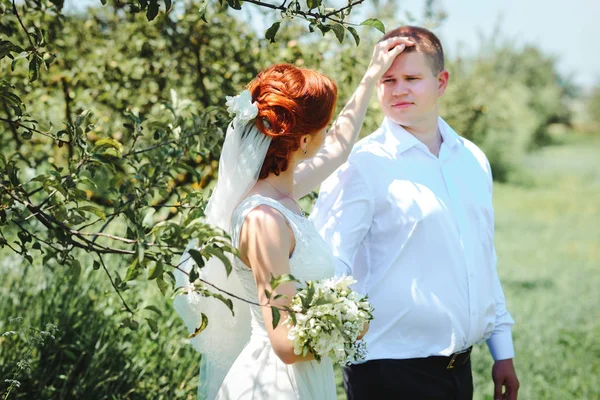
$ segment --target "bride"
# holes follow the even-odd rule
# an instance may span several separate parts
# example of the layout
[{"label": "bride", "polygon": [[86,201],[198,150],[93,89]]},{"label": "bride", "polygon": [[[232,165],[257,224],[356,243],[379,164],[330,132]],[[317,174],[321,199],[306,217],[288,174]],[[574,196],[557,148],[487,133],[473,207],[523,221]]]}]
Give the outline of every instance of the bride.
[{"label": "bride", "polygon": [[[203,399],[310,399],[321,400],[336,399],[336,386],[332,363],[327,357],[318,362],[309,356],[296,355],[287,335],[287,327],[280,323],[274,330],[270,306],[257,306],[267,304],[271,276],[291,274],[301,281],[318,280],[334,276],[333,258],[327,244],[323,242],[310,220],[306,219],[296,200],[313,190],[338,167],[345,162],[360,131],[373,87],[405,47],[414,44],[405,38],[391,38],[376,45],[369,67],[358,87],[327,133],[325,131],[334,111],[337,94],[336,83],[318,72],[285,64],[274,65],[260,72],[241,95],[228,99],[229,111],[236,115],[228,129],[220,160],[217,185],[206,209],[207,221],[230,233],[233,245],[239,250],[239,257],[233,260],[234,272],[227,278],[224,267],[212,258],[201,271],[201,278],[250,302],[234,301],[234,317],[222,303],[192,292],[176,297],[174,306],[192,333],[201,323],[201,312],[209,317],[208,327],[190,342],[202,354],[198,398]],[[277,287],[271,298],[281,294],[271,305],[281,307],[288,304],[298,288],[292,283],[284,283]],[[187,273],[193,264],[187,251],[197,245],[192,241],[184,254],[180,268]],[[187,274],[176,270],[176,286],[191,287]]]}]

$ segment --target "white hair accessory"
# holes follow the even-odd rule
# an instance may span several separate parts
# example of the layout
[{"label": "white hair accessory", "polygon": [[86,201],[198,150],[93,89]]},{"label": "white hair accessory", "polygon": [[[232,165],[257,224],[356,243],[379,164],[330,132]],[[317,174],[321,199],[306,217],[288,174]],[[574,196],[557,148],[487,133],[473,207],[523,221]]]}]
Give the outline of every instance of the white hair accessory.
[{"label": "white hair accessory", "polygon": [[255,118],[258,114],[258,107],[255,102],[252,102],[252,98],[250,92],[247,90],[243,90],[239,95],[235,96],[226,96],[227,111],[233,116],[235,120],[245,123],[250,121]]}]

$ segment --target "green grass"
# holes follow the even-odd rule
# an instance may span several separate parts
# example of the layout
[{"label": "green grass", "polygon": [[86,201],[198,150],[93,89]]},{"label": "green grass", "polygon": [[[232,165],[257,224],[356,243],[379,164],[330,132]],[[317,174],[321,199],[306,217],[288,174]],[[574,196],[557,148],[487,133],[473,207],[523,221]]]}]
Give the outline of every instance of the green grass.
[{"label": "green grass", "polygon": [[[600,399],[600,152],[600,140],[580,136],[562,145],[549,147],[531,155],[525,160],[519,182],[515,184],[495,184],[496,244],[499,259],[498,270],[504,288],[508,306],[516,322],[513,330],[516,352],[515,363],[521,383],[520,399]],[[490,376],[491,362],[486,348],[481,347],[474,353],[475,399],[490,399],[493,392]]]},{"label": "green grass", "polygon": [[[494,202],[496,214],[496,244],[499,261],[498,268],[510,311],[516,322],[513,331],[516,354],[514,361],[521,384],[519,399],[525,400],[600,400],[600,139],[575,136],[562,145],[549,147],[528,156],[512,183],[495,185]],[[473,349],[474,400],[491,400],[493,393],[491,374],[492,360],[486,345]],[[338,399],[344,399],[340,371],[337,369],[338,387]]]}]

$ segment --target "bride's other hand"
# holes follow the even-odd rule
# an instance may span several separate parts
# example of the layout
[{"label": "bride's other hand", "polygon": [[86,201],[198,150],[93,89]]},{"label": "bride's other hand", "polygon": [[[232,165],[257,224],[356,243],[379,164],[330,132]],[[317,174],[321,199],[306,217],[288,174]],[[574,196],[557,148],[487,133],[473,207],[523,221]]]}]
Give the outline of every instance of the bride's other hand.
[{"label": "bride's other hand", "polygon": [[382,76],[391,66],[396,57],[404,51],[406,47],[413,46],[416,44],[408,38],[404,37],[393,37],[386,40],[379,42],[374,48],[373,54],[369,66],[367,70],[367,74],[372,76],[376,79],[380,79]]},{"label": "bride's other hand", "polygon": [[363,330],[362,331],[357,338],[357,340],[360,340],[365,336],[369,329],[370,325],[370,324],[367,320],[363,326]]}]

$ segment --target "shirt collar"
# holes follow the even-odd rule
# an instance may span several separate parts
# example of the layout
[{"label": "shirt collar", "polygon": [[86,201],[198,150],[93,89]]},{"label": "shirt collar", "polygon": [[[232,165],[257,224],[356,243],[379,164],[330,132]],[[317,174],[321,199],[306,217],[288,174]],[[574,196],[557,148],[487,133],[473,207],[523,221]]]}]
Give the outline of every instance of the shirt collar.
[{"label": "shirt collar", "polygon": [[[395,143],[397,149],[397,153],[400,154],[413,147],[422,146],[427,150],[425,145],[421,142],[413,135],[400,125],[392,121],[386,116],[382,125],[387,132],[388,132]],[[438,128],[442,136],[444,144],[452,149],[458,144],[462,144],[462,140],[458,134],[440,117],[438,117]]]},{"label": "shirt collar", "polygon": [[438,117],[438,129],[439,129],[443,139],[443,141],[448,147],[453,148],[459,144],[463,144],[462,138],[458,135],[448,123],[440,117]]}]

